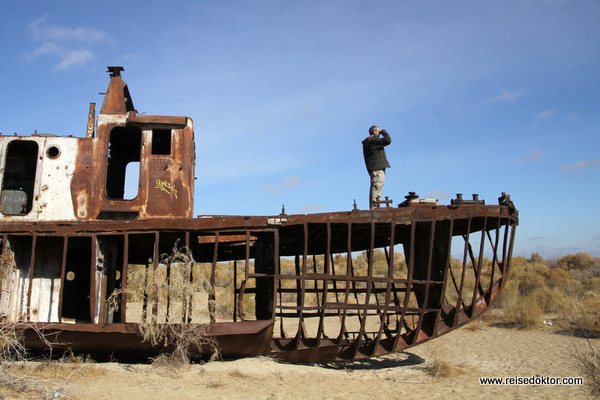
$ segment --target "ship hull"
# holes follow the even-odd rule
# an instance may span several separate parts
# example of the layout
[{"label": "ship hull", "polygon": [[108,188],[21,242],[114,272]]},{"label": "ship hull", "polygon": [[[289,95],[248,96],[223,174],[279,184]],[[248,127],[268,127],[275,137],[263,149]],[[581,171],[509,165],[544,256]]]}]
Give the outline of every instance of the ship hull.
[{"label": "ship hull", "polygon": [[[4,266],[1,298],[3,324],[24,331],[26,345],[33,349],[47,348],[128,356],[152,356],[171,349],[174,343],[150,343],[141,333],[150,326],[195,330],[214,341],[223,356],[270,355],[294,362],[317,362],[367,358],[403,350],[449,332],[471,321],[493,305],[500,294],[508,276],[518,214],[511,202],[501,201],[498,205],[462,204],[443,206],[415,203],[396,208],[305,215],[251,216],[201,216],[191,219],[6,223],[0,225]],[[213,351],[206,346],[193,349],[198,354]]]}]

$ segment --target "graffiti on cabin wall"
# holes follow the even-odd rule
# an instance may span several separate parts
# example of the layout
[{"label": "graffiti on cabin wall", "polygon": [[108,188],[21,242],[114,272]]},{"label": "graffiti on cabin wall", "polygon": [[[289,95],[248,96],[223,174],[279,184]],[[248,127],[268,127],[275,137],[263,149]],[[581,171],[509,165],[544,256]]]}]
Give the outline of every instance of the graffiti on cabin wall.
[{"label": "graffiti on cabin wall", "polygon": [[177,200],[177,190],[174,185],[173,185],[167,181],[163,181],[159,179],[156,180],[155,188],[167,193],[170,195],[174,195]]}]

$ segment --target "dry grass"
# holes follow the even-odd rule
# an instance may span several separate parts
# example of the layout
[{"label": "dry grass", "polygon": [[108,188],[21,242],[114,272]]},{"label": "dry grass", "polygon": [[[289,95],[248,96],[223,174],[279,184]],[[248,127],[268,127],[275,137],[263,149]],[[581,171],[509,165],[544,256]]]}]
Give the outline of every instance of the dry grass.
[{"label": "dry grass", "polygon": [[482,319],[478,319],[478,320],[471,322],[462,329],[474,332],[483,330],[484,328],[485,330],[485,324]]},{"label": "dry grass", "polygon": [[435,379],[442,378],[451,378],[463,375],[471,372],[469,369],[451,364],[449,361],[450,357],[445,346],[443,346],[438,344],[432,347],[432,356],[430,361],[425,368],[426,372]]},{"label": "dry grass", "polygon": [[600,297],[597,293],[590,291],[573,293],[568,299],[565,306],[562,310],[561,315],[563,326],[576,335],[588,338],[600,337]]},{"label": "dry grass", "polygon": [[237,379],[248,380],[249,381],[255,379],[251,376],[253,375],[250,375],[238,370],[239,369],[234,369],[228,373],[228,376],[231,378]]},{"label": "dry grass", "polygon": [[572,297],[569,303],[568,314],[564,316],[568,323],[572,334],[578,336],[585,336],[588,346],[585,350],[581,350],[575,347],[575,356],[579,363],[579,369],[582,373],[585,379],[585,383],[592,395],[600,398],[600,355],[590,341],[590,337],[600,337],[599,317],[600,309],[600,302],[596,294],[587,292]]},{"label": "dry grass", "polygon": [[224,384],[222,382],[213,380],[212,379],[208,381],[205,386],[208,388],[219,388],[224,386]]},{"label": "dry grass", "polygon": [[[70,380],[76,377],[92,377],[102,374],[103,370],[95,368],[89,363],[89,359],[67,355],[58,360],[52,360],[32,361],[28,356],[22,340],[22,333],[14,328],[14,324],[5,324],[0,327],[0,399],[6,396],[13,398],[22,396],[26,398],[42,398],[65,397],[65,389],[71,385]],[[39,337],[45,340],[42,332],[35,330]]]},{"label": "dry grass", "polygon": [[575,347],[575,356],[579,362],[579,368],[584,376],[586,384],[593,396],[600,398],[600,355],[592,345],[588,339],[589,348],[585,351],[581,352]]}]

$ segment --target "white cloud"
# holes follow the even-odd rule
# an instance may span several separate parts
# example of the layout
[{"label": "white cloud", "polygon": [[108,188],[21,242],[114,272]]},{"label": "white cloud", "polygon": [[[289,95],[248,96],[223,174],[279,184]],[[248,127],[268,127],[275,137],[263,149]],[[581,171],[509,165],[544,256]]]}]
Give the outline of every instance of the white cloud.
[{"label": "white cloud", "polygon": [[576,113],[571,113],[565,117],[566,120],[570,122],[573,122],[578,120],[580,116],[580,114]]},{"label": "white cloud", "polygon": [[50,54],[58,54],[60,51],[57,45],[53,43],[44,43],[44,44],[35,50],[31,57],[35,58],[39,56]]},{"label": "white cloud", "polygon": [[549,239],[546,237],[541,236],[537,236],[535,237],[528,237],[527,240],[529,242],[537,242],[547,240]]},{"label": "white cloud", "polygon": [[55,69],[60,70],[64,70],[74,66],[84,65],[87,61],[96,58],[90,50],[74,50],[68,52],[62,59],[62,60],[59,64],[55,66]]},{"label": "white cloud", "polygon": [[105,32],[96,29],[83,27],[73,28],[55,26],[46,23],[47,16],[43,16],[35,20],[29,25],[29,29],[36,40],[47,42],[79,42],[88,44],[106,41],[108,38]]},{"label": "white cloud", "polygon": [[547,120],[552,119],[555,115],[556,114],[555,110],[547,110],[537,114],[534,118],[534,120],[536,123],[541,120]]},{"label": "white cloud", "polygon": [[542,152],[540,149],[536,149],[523,158],[523,161],[529,162],[537,160],[541,158],[542,156]]},{"label": "white cloud", "polygon": [[522,88],[518,90],[514,91],[506,89],[498,89],[499,94],[492,100],[502,102],[515,102],[519,98],[525,96],[530,92],[530,88]]},{"label": "white cloud", "polygon": [[73,28],[56,26],[47,23],[46,15],[33,21],[28,27],[33,39],[42,43],[39,47],[33,51],[29,57],[31,60],[48,55],[57,57],[59,61],[53,68],[55,70],[65,70],[75,67],[84,65],[89,61],[95,58],[93,47],[101,43],[105,43],[111,40],[105,32],[95,29],[83,27]]},{"label": "white cloud", "polygon": [[291,176],[284,179],[278,183],[271,183],[267,186],[266,186],[264,190],[269,193],[274,194],[282,194],[290,190],[296,188],[300,183],[302,179],[298,176]]},{"label": "white cloud", "polygon": [[40,48],[36,49],[30,58],[34,59],[41,56],[48,55],[52,55],[57,56],[61,61],[53,67],[56,70],[65,70],[72,67],[83,65],[88,61],[94,59],[95,57],[91,50],[85,49],[70,49],[58,46],[53,43],[44,43]]},{"label": "white cloud", "polygon": [[566,165],[561,167],[561,172],[565,173],[569,173],[574,172],[591,167],[598,166],[600,166],[600,159],[596,160],[590,160],[592,161],[584,160],[575,163],[571,165]]}]

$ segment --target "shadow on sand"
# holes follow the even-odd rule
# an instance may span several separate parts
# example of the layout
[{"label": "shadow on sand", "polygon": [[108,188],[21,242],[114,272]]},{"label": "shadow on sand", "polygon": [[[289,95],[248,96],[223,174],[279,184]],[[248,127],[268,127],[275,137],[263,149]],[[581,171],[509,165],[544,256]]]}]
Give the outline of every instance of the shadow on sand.
[{"label": "shadow on sand", "polygon": [[324,363],[320,363],[314,364],[323,368],[341,370],[374,370],[390,368],[411,366],[423,364],[426,360],[421,357],[409,352],[401,352],[380,357],[362,360],[344,361]]}]

